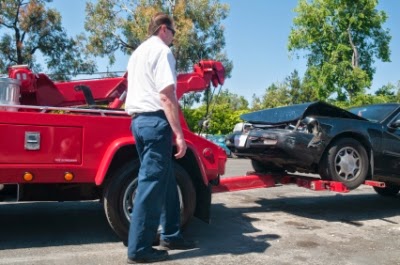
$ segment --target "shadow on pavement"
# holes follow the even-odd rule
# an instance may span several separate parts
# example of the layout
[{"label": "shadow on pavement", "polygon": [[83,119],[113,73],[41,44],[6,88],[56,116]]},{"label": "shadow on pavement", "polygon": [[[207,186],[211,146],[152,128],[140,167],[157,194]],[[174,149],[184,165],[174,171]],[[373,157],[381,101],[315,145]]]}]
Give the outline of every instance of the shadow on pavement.
[{"label": "shadow on pavement", "polygon": [[276,234],[272,234],[264,233],[252,225],[253,219],[243,214],[251,212],[256,209],[250,208],[241,209],[235,208],[228,208],[223,204],[213,204],[211,209],[212,213],[212,219],[209,225],[197,219],[192,220],[184,232],[185,238],[198,241],[198,249],[171,254],[172,260],[206,256],[223,255],[225,254],[240,255],[252,253],[263,253],[270,245],[269,241],[277,240],[281,237]]},{"label": "shadow on pavement", "polygon": [[[268,199],[263,198],[255,201],[260,206],[258,210],[264,212],[273,212],[280,211],[307,218],[312,219],[322,220],[330,222],[343,222],[357,226],[362,226],[361,221],[366,220],[373,220],[377,219],[382,220],[400,215],[400,196],[392,197],[383,197],[372,193],[370,194],[337,194],[329,196],[323,196],[319,197],[314,195],[309,197],[303,196],[299,197],[281,196],[276,198]],[[385,220],[390,223],[392,221]]]},{"label": "shadow on pavement", "polygon": [[[171,253],[172,259],[183,259],[195,257],[216,256],[225,254],[240,255],[252,253],[263,253],[269,248],[272,241],[281,239],[281,235],[268,233],[257,228],[252,224],[259,219],[249,217],[253,213],[264,213],[283,212],[311,219],[347,223],[356,227],[363,226],[362,220],[372,220],[377,219],[393,223],[389,218],[400,214],[400,196],[393,198],[386,198],[373,194],[341,194],[320,196],[316,195],[291,197],[291,195],[279,195],[270,199],[257,196],[248,196],[244,193],[240,193],[237,199],[249,200],[253,204],[249,207],[227,206],[223,203],[213,203],[212,208],[212,220],[209,225],[195,218],[186,228],[184,232],[186,238],[198,241],[199,248],[189,251]],[[37,247],[60,246],[103,243],[119,243],[123,247],[120,241],[109,226],[104,214],[102,205],[96,201],[90,202],[74,202],[56,203],[52,202],[28,203],[0,203],[0,250],[19,249]],[[287,225],[308,225],[306,224],[288,223]]]},{"label": "shadow on pavement", "polygon": [[0,204],[0,250],[7,249],[19,249],[23,248],[86,244],[95,243],[114,242],[118,242],[119,240],[108,224],[101,204],[97,201],[92,201],[88,202],[65,202],[61,203],[53,202],[4,203]]},{"label": "shadow on pavement", "polygon": [[[62,203],[48,202],[10,203],[0,205],[0,250],[8,249],[16,249],[87,244],[121,242],[108,225],[101,203],[93,202],[66,202]],[[212,204],[212,224],[207,224],[194,218],[185,230],[185,237],[199,241],[199,249],[175,254],[178,259],[187,257],[200,256],[207,256],[228,253],[236,255],[257,252],[264,252],[270,245],[267,241],[278,239],[280,235],[262,234],[255,236],[245,234],[261,232],[250,224],[253,220],[232,209],[228,208],[222,204]]]}]

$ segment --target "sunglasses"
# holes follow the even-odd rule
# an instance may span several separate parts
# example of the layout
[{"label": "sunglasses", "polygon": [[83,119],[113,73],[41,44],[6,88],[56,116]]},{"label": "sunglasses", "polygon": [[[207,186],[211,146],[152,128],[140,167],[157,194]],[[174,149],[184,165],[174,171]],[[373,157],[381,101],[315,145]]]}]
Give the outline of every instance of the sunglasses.
[{"label": "sunglasses", "polygon": [[175,35],[176,31],[172,28],[168,26],[165,27],[169,30],[170,30],[173,36]]}]

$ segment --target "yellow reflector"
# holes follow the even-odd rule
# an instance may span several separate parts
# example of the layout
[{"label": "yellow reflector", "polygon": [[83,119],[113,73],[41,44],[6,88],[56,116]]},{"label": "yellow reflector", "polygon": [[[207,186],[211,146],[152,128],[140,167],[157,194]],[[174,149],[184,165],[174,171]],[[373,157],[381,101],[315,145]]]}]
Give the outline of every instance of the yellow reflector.
[{"label": "yellow reflector", "polygon": [[33,179],[33,174],[29,172],[25,172],[23,176],[23,179],[28,182],[32,181]]},{"label": "yellow reflector", "polygon": [[64,179],[67,181],[71,181],[75,178],[74,177],[73,173],[67,172],[66,172],[64,176]]}]

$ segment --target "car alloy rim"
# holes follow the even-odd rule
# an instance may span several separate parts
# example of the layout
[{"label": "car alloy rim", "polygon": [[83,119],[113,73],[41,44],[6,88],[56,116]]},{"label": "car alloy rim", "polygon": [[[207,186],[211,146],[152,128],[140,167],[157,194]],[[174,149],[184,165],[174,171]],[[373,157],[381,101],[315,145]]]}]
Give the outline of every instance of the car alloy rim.
[{"label": "car alloy rim", "polygon": [[350,147],[345,147],[341,149],[340,149],[335,158],[335,167],[336,173],[341,179],[346,180],[351,180],[358,177],[360,171],[362,160],[361,162],[360,154],[354,148]]}]

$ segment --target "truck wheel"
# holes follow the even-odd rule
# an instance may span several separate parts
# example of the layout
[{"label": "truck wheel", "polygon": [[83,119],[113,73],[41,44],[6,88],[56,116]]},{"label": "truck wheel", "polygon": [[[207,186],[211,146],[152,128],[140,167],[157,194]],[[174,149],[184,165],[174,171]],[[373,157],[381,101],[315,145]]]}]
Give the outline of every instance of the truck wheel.
[{"label": "truck wheel", "polygon": [[[130,218],[134,205],[134,199],[137,187],[137,178],[140,165],[139,159],[135,161],[128,163],[115,173],[115,175],[111,176],[111,180],[105,188],[104,197],[104,207],[106,216],[111,227],[120,238],[124,241],[126,241],[128,237]],[[178,164],[174,162],[174,167],[181,210],[181,225],[184,226],[193,215],[196,204],[196,192],[190,177],[186,171]]]},{"label": "truck wheel", "polygon": [[400,190],[400,186],[396,185],[388,184],[385,185],[387,186],[383,188],[377,187],[374,186],[373,188],[377,194],[381,195],[382,196],[388,197],[392,197],[396,196],[399,192]]},{"label": "truck wheel", "polygon": [[324,156],[320,168],[320,173],[322,178],[341,182],[349,189],[354,189],[364,183],[368,173],[368,156],[366,151],[360,142],[350,138],[343,138],[338,140],[332,145]]}]

